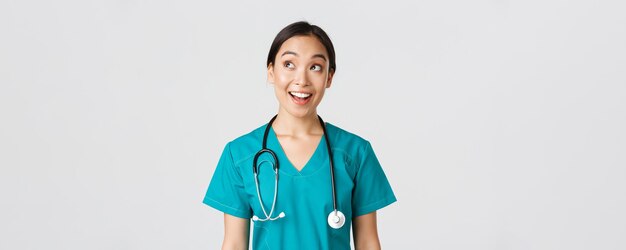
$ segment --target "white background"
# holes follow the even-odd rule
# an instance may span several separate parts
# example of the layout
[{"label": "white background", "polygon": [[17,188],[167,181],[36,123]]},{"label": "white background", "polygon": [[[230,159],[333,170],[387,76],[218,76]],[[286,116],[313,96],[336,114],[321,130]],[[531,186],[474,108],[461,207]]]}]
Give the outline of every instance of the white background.
[{"label": "white background", "polygon": [[384,249],[482,250],[521,249],[626,249],[626,27],[626,4],[622,1],[434,1],[379,2],[347,1],[268,2],[254,1],[0,1],[0,11],[0,249],[219,249],[222,238],[222,214],[201,203],[219,156],[226,142],[267,122],[278,109],[271,85],[266,84],[265,60],[272,40],[278,31],[291,22],[305,20],[323,27],[334,41],[337,54],[337,74],[318,112],[328,121],[370,140],[398,197],[398,202],[379,211],[379,232]]}]

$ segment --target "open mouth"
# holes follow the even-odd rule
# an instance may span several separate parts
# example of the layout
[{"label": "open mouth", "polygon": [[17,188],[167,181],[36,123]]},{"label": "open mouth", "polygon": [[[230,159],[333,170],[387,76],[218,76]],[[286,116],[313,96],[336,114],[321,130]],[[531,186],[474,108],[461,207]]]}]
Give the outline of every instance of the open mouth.
[{"label": "open mouth", "polygon": [[298,104],[302,105],[307,103],[310,99],[312,95],[313,94],[300,92],[290,91],[289,93],[291,96],[293,101],[297,104]]}]

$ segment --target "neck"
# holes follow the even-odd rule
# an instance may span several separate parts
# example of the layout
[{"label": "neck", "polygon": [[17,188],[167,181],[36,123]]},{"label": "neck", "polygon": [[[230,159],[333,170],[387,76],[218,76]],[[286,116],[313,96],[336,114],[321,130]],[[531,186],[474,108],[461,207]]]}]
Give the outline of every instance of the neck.
[{"label": "neck", "polygon": [[320,134],[324,134],[321,126],[316,112],[310,114],[303,117],[296,117],[282,110],[279,110],[277,117],[272,126],[274,130],[277,134],[297,136],[301,135]]}]

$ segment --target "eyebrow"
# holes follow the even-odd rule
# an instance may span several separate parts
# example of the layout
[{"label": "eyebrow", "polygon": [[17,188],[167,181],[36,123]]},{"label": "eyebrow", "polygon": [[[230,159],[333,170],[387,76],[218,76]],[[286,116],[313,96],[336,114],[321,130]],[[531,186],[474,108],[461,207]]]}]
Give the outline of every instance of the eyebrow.
[{"label": "eyebrow", "polygon": [[[316,54],[311,57],[312,58],[320,58],[326,61],[327,61],[326,57],[322,54]],[[281,57],[288,54],[291,54],[295,56],[299,56],[298,55],[296,52],[290,51],[285,51],[285,52],[281,54]]]}]

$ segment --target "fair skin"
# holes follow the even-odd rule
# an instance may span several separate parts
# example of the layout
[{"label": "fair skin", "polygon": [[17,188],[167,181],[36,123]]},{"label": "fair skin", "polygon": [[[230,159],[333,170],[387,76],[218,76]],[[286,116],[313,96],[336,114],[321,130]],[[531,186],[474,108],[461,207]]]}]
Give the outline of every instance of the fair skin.
[{"label": "fair skin", "polygon": [[[334,73],[329,67],[329,57],[323,44],[315,36],[294,36],[284,42],[276,55],[275,62],[269,65],[267,70],[268,82],[272,83],[279,103],[278,115],[272,126],[283,150],[291,164],[300,172],[314,152],[323,134],[323,130],[317,118],[317,108],[323,97],[325,90],[331,86]],[[355,248],[359,250],[375,250],[381,248],[377,232],[376,211],[368,214],[353,218],[353,232]],[[248,249],[250,220],[240,218],[225,214],[224,220],[225,228],[225,234],[222,249]]]}]

